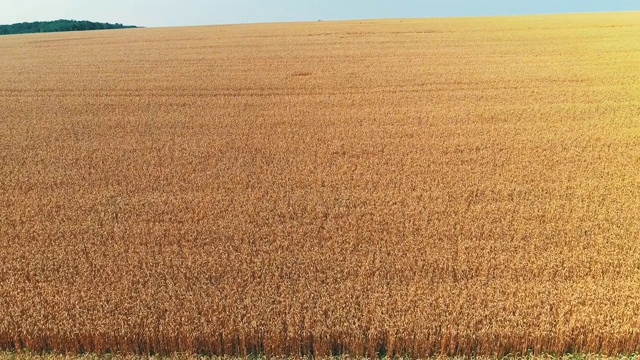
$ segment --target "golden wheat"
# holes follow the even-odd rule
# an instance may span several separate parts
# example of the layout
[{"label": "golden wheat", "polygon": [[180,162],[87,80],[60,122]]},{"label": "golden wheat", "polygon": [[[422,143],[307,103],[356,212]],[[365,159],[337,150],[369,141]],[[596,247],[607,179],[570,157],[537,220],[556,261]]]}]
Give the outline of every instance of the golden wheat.
[{"label": "golden wheat", "polygon": [[578,15],[251,25],[129,30],[0,37],[0,349],[13,350],[139,354],[191,353],[245,355],[403,354],[408,356],[587,352],[609,354],[640,352],[640,36],[640,12]]}]

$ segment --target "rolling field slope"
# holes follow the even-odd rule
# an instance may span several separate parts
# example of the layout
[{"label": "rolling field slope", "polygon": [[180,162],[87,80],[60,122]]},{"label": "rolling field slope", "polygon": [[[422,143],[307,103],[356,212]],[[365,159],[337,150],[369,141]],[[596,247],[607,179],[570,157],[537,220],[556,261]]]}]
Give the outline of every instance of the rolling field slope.
[{"label": "rolling field slope", "polygon": [[573,15],[300,23],[145,29],[0,37],[0,349],[83,353],[191,353],[245,355],[407,354],[411,356],[583,352],[610,354],[640,352],[640,12]]}]

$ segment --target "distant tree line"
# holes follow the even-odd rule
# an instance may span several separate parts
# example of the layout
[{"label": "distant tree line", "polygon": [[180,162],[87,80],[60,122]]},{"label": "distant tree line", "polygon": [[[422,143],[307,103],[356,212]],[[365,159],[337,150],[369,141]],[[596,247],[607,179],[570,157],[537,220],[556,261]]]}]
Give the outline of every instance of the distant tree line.
[{"label": "distant tree line", "polygon": [[30,22],[26,22],[9,25],[0,25],[0,35],[35,33],[53,32],[74,31],[99,30],[112,29],[135,28],[137,27],[135,26],[124,25],[119,23],[112,24],[86,21],[66,20],[55,20],[57,21]]}]

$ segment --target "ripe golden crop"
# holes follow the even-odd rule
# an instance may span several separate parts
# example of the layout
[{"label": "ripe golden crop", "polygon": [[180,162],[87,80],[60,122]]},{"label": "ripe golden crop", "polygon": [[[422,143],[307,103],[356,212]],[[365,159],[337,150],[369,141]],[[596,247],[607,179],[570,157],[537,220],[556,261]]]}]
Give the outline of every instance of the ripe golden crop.
[{"label": "ripe golden crop", "polygon": [[126,30],[0,37],[0,349],[63,353],[193,353],[244,355],[406,354],[410,356],[582,352],[610,354],[640,352],[640,12],[577,15],[333,22]]}]

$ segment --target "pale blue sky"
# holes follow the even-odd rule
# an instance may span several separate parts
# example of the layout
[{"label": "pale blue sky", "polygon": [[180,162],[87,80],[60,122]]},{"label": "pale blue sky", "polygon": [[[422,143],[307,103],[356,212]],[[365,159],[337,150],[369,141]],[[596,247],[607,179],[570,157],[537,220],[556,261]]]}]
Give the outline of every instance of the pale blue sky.
[{"label": "pale blue sky", "polygon": [[640,0],[220,0],[219,0],[0,0],[0,24],[6,24],[27,21],[69,19],[123,23],[151,27],[285,21],[299,21],[380,18],[467,16],[581,12],[640,10]]}]

